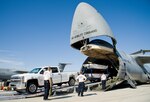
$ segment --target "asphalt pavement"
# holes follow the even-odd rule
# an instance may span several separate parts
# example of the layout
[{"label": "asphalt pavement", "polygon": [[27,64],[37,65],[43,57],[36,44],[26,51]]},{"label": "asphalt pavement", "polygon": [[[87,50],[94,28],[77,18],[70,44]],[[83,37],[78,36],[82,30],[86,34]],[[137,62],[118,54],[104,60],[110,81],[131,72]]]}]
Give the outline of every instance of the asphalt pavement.
[{"label": "asphalt pavement", "polygon": [[[81,97],[77,96],[77,93],[67,94],[55,96],[49,97],[49,100],[46,101],[55,102],[150,102],[150,84],[145,84],[147,85],[140,85],[136,87],[138,88],[134,89],[130,88],[125,88],[117,89],[109,91],[104,92],[102,91],[94,91],[86,92],[84,93],[84,97]],[[24,102],[44,102],[43,97],[41,96],[37,97],[29,98],[16,99],[0,100],[0,102],[21,102],[19,101]],[[2,93],[1,90],[0,93]]]}]

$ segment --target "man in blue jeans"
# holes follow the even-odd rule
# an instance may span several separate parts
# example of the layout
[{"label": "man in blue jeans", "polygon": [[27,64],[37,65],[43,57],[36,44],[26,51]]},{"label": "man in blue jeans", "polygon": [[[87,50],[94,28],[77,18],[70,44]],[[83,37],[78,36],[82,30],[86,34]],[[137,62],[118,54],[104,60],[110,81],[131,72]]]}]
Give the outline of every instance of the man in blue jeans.
[{"label": "man in blue jeans", "polygon": [[49,93],[51,80],[50,79],[52,75],[52,72],[50,67],[48,67],[44,73],[43,77],[44,75],[44,87],[45,91],[44,89],[44,95],[43,99],[46,100],[48,100]]},{"label": "man in blue jeans", "polygon": [[81,73],[77,76],[76,80],[79,82],[78,89],[78,96],[80,96],[80,93],[82,97],[83,95],[84,90],[85,86],[85,83],[83,82],[85,82],[87,78],[84,76],[82,72],[79,72]]}]

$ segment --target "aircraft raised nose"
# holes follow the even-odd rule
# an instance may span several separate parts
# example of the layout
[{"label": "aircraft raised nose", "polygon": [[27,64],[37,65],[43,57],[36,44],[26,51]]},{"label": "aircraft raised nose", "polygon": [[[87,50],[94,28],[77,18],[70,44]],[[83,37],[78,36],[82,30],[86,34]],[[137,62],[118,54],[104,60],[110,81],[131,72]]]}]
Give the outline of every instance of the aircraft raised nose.
[{"label": "aircraft raised nose", "polygon": [[[77,7],[74,14],[71,31],[70,42],[71,47],[75,48],[88,57],[84,62],[82,67],[81,70],[82,71],[86,74],[90,75],[91,73],[91,80],[95,79],[94,78],[98,79],[102,73],[107,73],[108,77],[111,77],[106,81],[109,82],[107,90],[110,89],[114,86],[125,81],[129,83],[132,87],[136,88],[136,82],[140,82],[145,83],[150,82],[150,73],[145,66],[145,65],[150,63],[150,56],[144,54],[147,52],[150,52],[150,50],[143,50],[141,51],[145,53],[140,53],[140,52],[129,55],[125,53],[117,51],[116,46],[117,42],[110,28],[107,23],[104,19],[101,14],[96,11],[93,7],[86,3],[81,2]],[[111,39],[112,43],[106,41],[101,39],[97,39],[97,37],[102,37],[100,36],[104,36]],[[109,68],[100,67],[104,66]],[[108,81],[111,80],[114,79],[113,81]]]}]

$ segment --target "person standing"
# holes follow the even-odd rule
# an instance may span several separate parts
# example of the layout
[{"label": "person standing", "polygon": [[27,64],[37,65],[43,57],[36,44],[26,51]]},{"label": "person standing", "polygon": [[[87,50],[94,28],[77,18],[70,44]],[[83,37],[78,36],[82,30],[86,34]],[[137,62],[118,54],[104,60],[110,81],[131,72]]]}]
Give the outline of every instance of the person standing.
[{"label": "person standing", "polygon": [[52,69],[50,67],[50,85],[49,96],[52,96],[52,88],[53,84],[52,75]]},{"label": "person standing", "polygon": [[78,88],[78,96],[80,96],[80,93],[82,97],[83,95],[84,90],[85,86],[85,83],[83,82],[85,82],[87,78],[86,79],[85,74],[84,76],[82,72],[80,72],[80,73],[76,78],[76,79],[79,83]]},{"label": "person standing", "polygon": [[106,86],[106,76],[104,72],[101,76],[102,89],[103,90],[105,90]]},{"label": "person standing", "polygon": [[50,88],[50,84],[51,80],[50,82],[51,74],[51,68],[49,66],[44,73],[43,77],[44,75],[44,95],[43,99],[46,100],[48,100],[49,92]]}]

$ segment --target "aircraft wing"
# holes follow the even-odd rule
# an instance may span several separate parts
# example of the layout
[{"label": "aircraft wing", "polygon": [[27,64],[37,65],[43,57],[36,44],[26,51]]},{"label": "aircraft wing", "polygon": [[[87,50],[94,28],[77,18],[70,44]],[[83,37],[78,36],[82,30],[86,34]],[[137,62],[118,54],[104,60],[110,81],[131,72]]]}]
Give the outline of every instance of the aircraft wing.
[{"label": "aircraft wing", "polygon": [[15,71],[15,72],[20,74],[24,73],[28,73],[28,71]]},{"label": "aircraft wing", "polygon": [[150,63],[150,56],[144,55],[137,55],[135,58],[137,62],[137,63],[141,65]]}]

